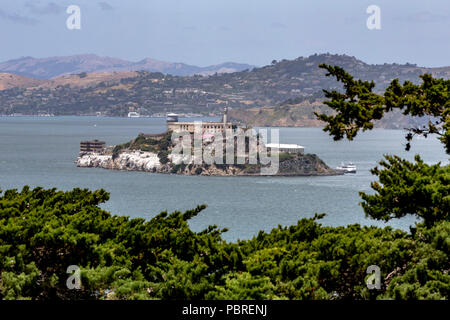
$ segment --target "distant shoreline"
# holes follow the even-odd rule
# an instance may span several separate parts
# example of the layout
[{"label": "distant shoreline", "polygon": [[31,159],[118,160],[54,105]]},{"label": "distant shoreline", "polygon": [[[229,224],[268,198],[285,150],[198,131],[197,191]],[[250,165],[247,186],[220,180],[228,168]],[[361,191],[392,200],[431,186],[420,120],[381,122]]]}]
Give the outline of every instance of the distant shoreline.
[{"label": "distant shoreline", "polygon": [[[85,115],[58,115],[50,116],[28,115],[6,115],[0,114],[0,118],[37,118],[41,119],[60,118],[68,117],[77,118],[93,118],[116,119],[128,119],[132,120],[141,119],[165,119],[165,117],[146,116],[136,117],[107,116]],[[255,125],[252,127],[259,128],[280,128],[278,129],[287,128],[322,128],[325,126],[315,126],[311,125],[305,126],[295,126],[289,125],[281,126]],[[219,116],[214,117],[208,116],[204,116],[202,117],[180,117],[180,119],[200,119],[197,121],[201,121],[201,119],[215,119]],[[376,127],[372,130],[382,129],[383,130],[405,130],[402,128],[393,128]]]}]

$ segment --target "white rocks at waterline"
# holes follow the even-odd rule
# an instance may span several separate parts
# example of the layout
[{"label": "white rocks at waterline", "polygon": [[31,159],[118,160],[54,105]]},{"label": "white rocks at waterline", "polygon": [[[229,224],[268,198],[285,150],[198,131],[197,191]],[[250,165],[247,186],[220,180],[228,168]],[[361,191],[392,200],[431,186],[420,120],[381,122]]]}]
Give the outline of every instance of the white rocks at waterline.
[{"label": "white rocks at waterline", "polygon": [[80,154],[76,162],[78,167],[95,167],[109,169],[143,171],[154,171],[160,168],[161,164],[157,154],[156,153],[140,151],[131,151],[124,153],[120,153],[114,160],[112,155],[107,155],[92,153],[88,153]]}]

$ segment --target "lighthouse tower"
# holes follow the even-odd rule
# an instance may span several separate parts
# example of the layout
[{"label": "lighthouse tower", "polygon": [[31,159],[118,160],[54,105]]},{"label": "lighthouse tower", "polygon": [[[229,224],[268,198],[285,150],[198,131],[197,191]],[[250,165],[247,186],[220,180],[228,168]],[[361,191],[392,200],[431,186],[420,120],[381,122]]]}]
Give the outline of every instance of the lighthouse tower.
[{"label": "lighthouse tower", "polygon": [[228,120],[227,119],[227,112],[228,108],[226,107],[224,108],[223,121],[224,129],[226,129],[226,125]]}]

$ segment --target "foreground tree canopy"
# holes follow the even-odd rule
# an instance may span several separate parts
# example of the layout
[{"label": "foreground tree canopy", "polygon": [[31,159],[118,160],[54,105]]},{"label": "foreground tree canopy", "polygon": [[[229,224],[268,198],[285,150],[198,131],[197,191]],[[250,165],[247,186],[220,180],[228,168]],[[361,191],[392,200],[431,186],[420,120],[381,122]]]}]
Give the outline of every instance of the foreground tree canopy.
[{"label": "foreground tree canopy", "polygon": [[428,125],[415,128],[408,128],[409,132],[406,137],[407,141],[406,149],[409,150],[411,141],[415,135],[422,135],[426,137],[431,134],[438,135],[440,140],[444,145],[447,153],[450,153],[450,80],[432,78],[430,74],[421,75],[422,83],[418,86],[407,80],[402,86],[397,79],[393,80],[382,95],[374,93],[375,83],[371,81],[356,80],[341,67],[322,64],[318,66],[328,71],[326,76],[334,76],[336,80],[342,83],[345,92],[323,90],[326,98],[330,99],[324,103],[338,113],[334,115],[316,114],[318,118],[326,122],[325,131],[329,131],[335,140],[339,140],[345,137],[351,140],[357,135],[358,131],[372,129],[375,120],[380,120],[385,114],[394,110],[401,110],[403,114],[418,117],[428,116]]},{"label": "foreground tree canopy", "polygon": [[[214,226],[197,233],[189,229],[188,220],[201,212],[204,206],[185,212],[161,213],[149,221],[112,215],[97,206],[108,199],[108,194],[102,190],[94,191],[77,189],[67,192],[24,187],[22,191],[7,190],[0,199],[0,298],[5,299],[268,299],[329,299],[414,298],[437,299],[448,298],[450,291],[449,258],[450,240],[450,221],[441,221],[428,228],[420,226],[411,234],[390,228],[363,227],[358,225],[337,228],[321,226],[319,220],[323,215],[300,220],[297,225],[277,228],[269,233],[260,232],[254,239],[229,244],[220,238],[223,231]],[[380,265],[382,273],[382,290],[369,291],[365,283],[367,266]],[[81,267],[81,285],[79,290],[67,288],[67,268],[72,265]]]},{"label": "foreground tree canopy", "polygon": [[[368,216],[385,221],[411,214],[421,221],[407,232],[393,229],[352,225],[344,227],[329,227],[319,224],[323,214],[298,221],[297,225],[275,228],[269,233],[261,232],[251,240],[228,243],[222,239],[223,230],[214,225],[200,232],[193,232],[188,225],[189,219],[201,213],[205,205],[186,212],[160,213],[149,221],[113,215],[98,206],[110,198],[105,190],[75,189],[67,192],[50,189],[24,187],[21,191],[8,190],[0,194],[0,299],[448,299],[450,294],[450,249],[449,188],[450,172],[448,166],[426,164],[416,155],[415,164],[391,155],[372,171],[380,180],[372,184],[373,194],[361,193],[363,209]],[[340,67],[322,66],[344,83],[345,93],[326,92],[327,104],[337,111],[333,116],[319,116],[335,139],[354,138],[359,130],[372,129],[373,122],[394,108],[406,108],[406,113],[415,116],[425,114],[434,115],[439,123],[429,123],[428,128],[415,128],[411,132],[423,134],[438,133],[449,154],[449,82],[423,75],[424,84],[418,86],[408,83],[401,85],[394,81],[383,96],[373,93],[374,83],[355,80]],[[369,290],[365,283],[368,279],[367,268],[375,264],[381,268],[381,289]],[[74,276],[67,273],[70,266],[78,266],[80,271],[79,288],[70,289]]]},{"label": "foreground tree canopy", "polygon": [[[421,135],[426,138],[430,135],[437,135],[439,140],[443,143],[447,154],[450,154],[450,80],[436,79],[429,74],[421,75],[422,82],[419,86],[407,81],[402,86],[397,79],[393,80],[386,90],[383,95],[374,93],[375,82],[356,80],[341,67],[322,64],[318,66],[327,70],[327,76],[333,76],[343,84],[344,92],[324,90],[325,96],[329,100],[324,102],[335,111],[335,115],[316,114],[319,118],[327,123],[323,131],[328,131],[335,140],[347,139],[352,140],[360,130],[365,131],[373,128],[374,121],[381,119],[385,114],[394,110],[403,110],[403,114],[415,117],[429,116],[428,125],[414,128],[408,128],[406,150],[410,150],[410,143],[415,135]],[[415,215],[424,220],[425,225],[429,226],[438,221],[449,220],[450,206],[450,166],[441,166],[441,164],[429,165],[423,162],[419,155],[415,155],[415,164],[399,157],[386,155],[384,161],[380,162],[382,169],[374,168],[371,173],[379,177],[379,182],[373,182],[371,186],[376,191],[375,195],[360,193],[363,200],[362,205],[366,214],[373,218],[387,221],[392,218],[400,218],[408,214]]]}]

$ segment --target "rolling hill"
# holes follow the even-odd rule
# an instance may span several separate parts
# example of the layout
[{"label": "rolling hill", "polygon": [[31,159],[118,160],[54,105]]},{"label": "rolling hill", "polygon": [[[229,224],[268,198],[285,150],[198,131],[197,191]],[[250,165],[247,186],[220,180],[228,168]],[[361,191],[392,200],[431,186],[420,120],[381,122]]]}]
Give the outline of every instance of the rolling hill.
[{"label": "rolling hill", "polygon": [[[175,76],[158,72],[134,71],[82,73],[61,76],[47,80],[22,81],[21,85],[14,86],[12,80],[3,85],[4,90],[0,90],[0,114],[35,114],[49,112],[58,115],[82,115],[98,113],[111,116],[125,116],[131,111],[137,111],[144,115],[162,114],[166,112],[213,114],[220,114],[225,106],[232,110],[231,115],[235,120],[254,125],[295,126],[320,126],[313,113],[317,108],[327,111],[323,103],[322,89],[340,88],[340,84],[333,79],[325,76],[325,71],[317,67],[321,63],[341,66],[357,78],[376,81],[375,91],[381,91],[396,77],[402,82],[408,80],[416,83],[420,82],[419,76],[425,73],[431,73],[437,77],[449,78],[450,74],[450,67],[431,68],[421,67],[411,64],[391,64],[371,65],[348,55],[316,54],[311,56],[276,62],[266,66],[237,72],[214,74],[206,76]],[[411,119],[404,119],[400,113],[385,123],[380,123],[382,127],[403,127],[409,123]],[[233,66],[223,65],[227,70]],[[152,64],[148,61],[142,64]]]},{"label": "rolling hill", "polygon": [[16,87],[20,88],[24,88],[36,86],[40,85],[42,83],[40,80],[9,73],[0,73],[0,90],[4,90]]}]

